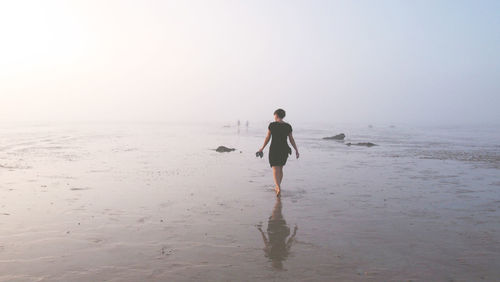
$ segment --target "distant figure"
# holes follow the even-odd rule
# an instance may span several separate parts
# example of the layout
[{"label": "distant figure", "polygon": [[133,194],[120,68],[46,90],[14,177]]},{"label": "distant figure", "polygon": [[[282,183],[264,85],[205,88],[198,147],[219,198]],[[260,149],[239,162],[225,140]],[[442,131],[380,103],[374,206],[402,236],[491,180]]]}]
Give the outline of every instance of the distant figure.
[{"label": "distant figure", "polygon": [[237,126],[240,127],[240,120],[237,121]]},{"label": "distant figure", "polygon": [[295,150],[296,158],[299,158],[299,153],[294,139],[292,133],[292,126],[282,120],[286,114],[283,109],[279,109],[274,112],[275,122],[269,123],[268,130],[263,146],[257,152],[262,152],[272,137],[269,153],[269,163],[273,170],[273,175],[275,183],[275,188],[276,194],[279,198],[281,194],[281,184],[283,176],[283,167],[286,163],[288,156],[292,152],[287,142],[287,137],[289,138],[291,143]]},{"label": "distant figure", "polygon": [[245,126],[246,124],[247,129],[249,126],[249,121],[247,120]]},{"label": "distant figure", "polygon": [[272,261],[272,266],[277,269],[283,269],[283,262],[287,257],[289,253],[298,229],[295,225],[293,233],[287,240],[287,238],[290,234],[290,229],[287,225],[282,213],[282,206],[280,198],[278,196],[272,214],[269,218],[268,223],[267,232],[268,238],[259,225],[258,227],[265,245],[264,251],[266,256]]}]

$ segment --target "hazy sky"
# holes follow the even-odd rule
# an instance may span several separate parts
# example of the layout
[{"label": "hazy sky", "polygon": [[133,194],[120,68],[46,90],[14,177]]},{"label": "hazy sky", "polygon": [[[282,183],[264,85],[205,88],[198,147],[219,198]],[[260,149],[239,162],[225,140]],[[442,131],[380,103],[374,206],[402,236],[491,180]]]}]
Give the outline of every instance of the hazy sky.
[{"label": "hazy sky", "polygon": [[277,107],[286,108],[290,120],[345,122],[394,123],[402,122],[473,123],[479,122],[500,123],[500,1],[401,1],[289,1],[179,1],[88,1],[7,1],[0,1],[0,120],[115,120],[200,121],[268,120]]}]

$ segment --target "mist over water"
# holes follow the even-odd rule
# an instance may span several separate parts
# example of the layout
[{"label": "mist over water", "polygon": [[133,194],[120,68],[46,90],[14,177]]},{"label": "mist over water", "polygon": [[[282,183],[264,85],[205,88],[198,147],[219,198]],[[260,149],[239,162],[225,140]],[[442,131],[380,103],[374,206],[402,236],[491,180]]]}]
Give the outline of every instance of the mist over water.
[{"label": "mist over water", "polygon": [[[409,281],[495,281],[500,275],[497,260],[500,249],[500,110],[499,1],[321,1],[201,1],[96,1],[23,1],[0,1],[0,230],[0,281],[309,281]],[[290,157],[285,167],[281,200],[275,197],[267,147],[263,159],[255,157],[277,108],[285,109],[301,154],[300,160]],[[236,149],[226,154],[214,151],[220,145]],[[322,139],[345,132],[344,141]]]},{"label": "mist over water", "polygon": [[319,1],[182,1],[108,1],[91,1],[5,1],[0,4],[0,29],[3,39],[0,49],[0,121],[195,121],[266,120],[277,107],[285,108],[294,121],[374,123],[407,123],[421,125],[500,124],[500,115],[497,106],[500,102],[500,56],[497,51],[500,47],[496,28],[500,23],[496,12],[500,9],[498,1],[469,2],[465,1]]}]

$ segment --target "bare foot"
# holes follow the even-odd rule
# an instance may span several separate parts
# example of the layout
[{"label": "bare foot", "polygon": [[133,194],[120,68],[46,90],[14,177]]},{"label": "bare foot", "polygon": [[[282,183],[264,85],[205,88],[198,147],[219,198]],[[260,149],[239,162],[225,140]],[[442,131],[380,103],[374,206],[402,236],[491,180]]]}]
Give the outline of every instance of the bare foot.
[{"label": "bare foot", "polygon": [[275,188],[276,196],[279,197],[281,196],[281,191],[280,187],[276,186]]}]

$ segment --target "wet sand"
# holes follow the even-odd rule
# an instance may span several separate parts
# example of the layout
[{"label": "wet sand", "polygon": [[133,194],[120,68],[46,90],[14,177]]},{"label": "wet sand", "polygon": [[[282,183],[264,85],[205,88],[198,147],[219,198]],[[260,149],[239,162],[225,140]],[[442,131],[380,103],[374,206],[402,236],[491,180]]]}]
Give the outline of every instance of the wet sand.
[{"label": "wet sand", "polygon": [[[295,126],[295,134],[301,153],[301,160],[290,159],[286,167],[281,201],[277,202],[273,188],[271,171],[265,158],[256,158],[254,154],[264,137],[258,127],[224,128],[220,125],[120,124],[22,125],[2,124],[0,134],[0,281],[193,281],[408,281],[495,281],[500,275],[497,259],[500,249],[500,144],[495,144],[497,136],[488,130],[468,139],[467,130],[439,129],[432,131],[384,127],[341,127],[315,128]],[[338,142],[320,139],[342,131],[354,142],[373,142],[380,145],[372,148],[350,147]],[[212,151],[220,145],[238,148],[233,153],[219,153]]]}]

